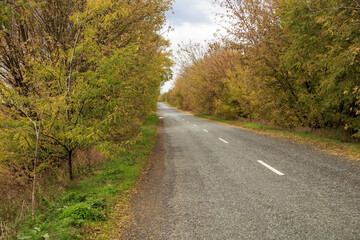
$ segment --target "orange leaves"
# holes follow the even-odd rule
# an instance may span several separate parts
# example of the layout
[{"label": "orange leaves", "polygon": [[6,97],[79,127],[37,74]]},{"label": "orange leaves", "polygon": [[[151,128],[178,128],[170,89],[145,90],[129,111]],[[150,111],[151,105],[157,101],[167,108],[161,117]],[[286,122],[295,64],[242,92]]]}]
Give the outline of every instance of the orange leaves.
[{"label": "orange leaves", "polygon": [[353,92],[354,93],[360,92],[360,87],[359,86],[355,86],[357,87],[354,87]]}]

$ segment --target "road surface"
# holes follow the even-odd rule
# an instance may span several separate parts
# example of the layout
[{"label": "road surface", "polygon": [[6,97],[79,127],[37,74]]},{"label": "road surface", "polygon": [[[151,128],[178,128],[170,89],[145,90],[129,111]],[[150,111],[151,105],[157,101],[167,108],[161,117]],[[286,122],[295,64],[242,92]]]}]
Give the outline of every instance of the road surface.
[{"label": "road surface", "polygon": [[133,221],[128,231],[121,237],[125,239],[305,239],[360,239],[360,164],[319,152],[310,147],[283,139],[266,136],[200,119],[171,108],[160,102],[158,112],[162,117],[163,128],[160,133],[154,165],[150,170],[143,192],[136,197],[133,208],[134,214]]}]

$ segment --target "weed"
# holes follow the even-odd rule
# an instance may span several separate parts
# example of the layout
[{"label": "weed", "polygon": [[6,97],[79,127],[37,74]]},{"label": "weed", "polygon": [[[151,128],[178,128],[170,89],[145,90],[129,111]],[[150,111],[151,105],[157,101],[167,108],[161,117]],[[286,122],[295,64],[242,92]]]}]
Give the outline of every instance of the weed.
[{"label": "weed", "polygon": [[105,220],[104,207],[103,205],[91,204],[90,204],[86,202],[81,202],[64,209],[60,215],[59,217],[60,219],[62,224],[66,227],[82,227],[83,225],[86,221],[85,220],[97,221],[101,221]]},{"label": "weed", "polygon": [[88,194],[86,193],[79,193],[71,191],[72,192],[67,193],[63,199],[64,202],[70,202],[77,203],[84,202],[86,199]]}]

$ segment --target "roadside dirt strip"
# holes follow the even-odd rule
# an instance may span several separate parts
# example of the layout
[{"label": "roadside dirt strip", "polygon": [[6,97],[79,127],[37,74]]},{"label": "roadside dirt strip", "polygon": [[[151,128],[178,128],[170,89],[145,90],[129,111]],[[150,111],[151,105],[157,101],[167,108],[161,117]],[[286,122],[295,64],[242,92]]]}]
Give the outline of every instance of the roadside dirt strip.
[{"label": "roadside dirt strip", "polygon": [[164,134],[163,121],[161,118],[160,121],[158,131],[157,141],[151,157],[150,167],[141,179],[133,196],[130,207],[131,214],[129,222],[119,239],[158,239],[159,235],[167,236],[166,230],[167,203],[167,199],[171,194],[170,192],[172,188],[165,183],[164,180],[166,174],[164,158],[165,154],[164,141]]}]

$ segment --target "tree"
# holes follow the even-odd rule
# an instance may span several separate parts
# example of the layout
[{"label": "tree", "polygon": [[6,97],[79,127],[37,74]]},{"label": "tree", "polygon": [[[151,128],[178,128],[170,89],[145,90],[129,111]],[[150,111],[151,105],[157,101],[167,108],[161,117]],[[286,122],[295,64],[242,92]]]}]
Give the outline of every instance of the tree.
[{"label": "tree", "polygon": [[160,84],[168,74],[171,62],[165,49],[168,43],[159,33],[165,20],[165,13],[170,7],[170,1],[149,0],[132,1],[36,0],[24,1],[1,1],[0,20],[0,121],[0,127],[0,164],[25,179],[25,185],[33,181],[35,190],[35,177],[42,174],[58,176],[66,169],[69,179],[73,179],[72,164],[74,151],[78,148],[98,146],[105,142],[116,142],[120,144],[136,135],[139,127],[149,113],[155,109]]},{"label": "tree", "polygon": [[353,96],[342,93],[349,92],[357,85],[359,72],[358,67],[359,52],[355,49],[359,49],[359,27],[357,23],[359,20],[359,15],[358,2],[354,1],[305,1],[286,0],[281,2],[278,12],[283,27],[287,33],[291,42],[284,56],[283,62],[284,66],[288,68],[296,79],[302,84],[302,89],[301,95],[304,102],[307,102],[308,120],[309,125],[315,127],[339,127],[352,122],[355,115],[349,110],[354,107],[355,99]]}]

